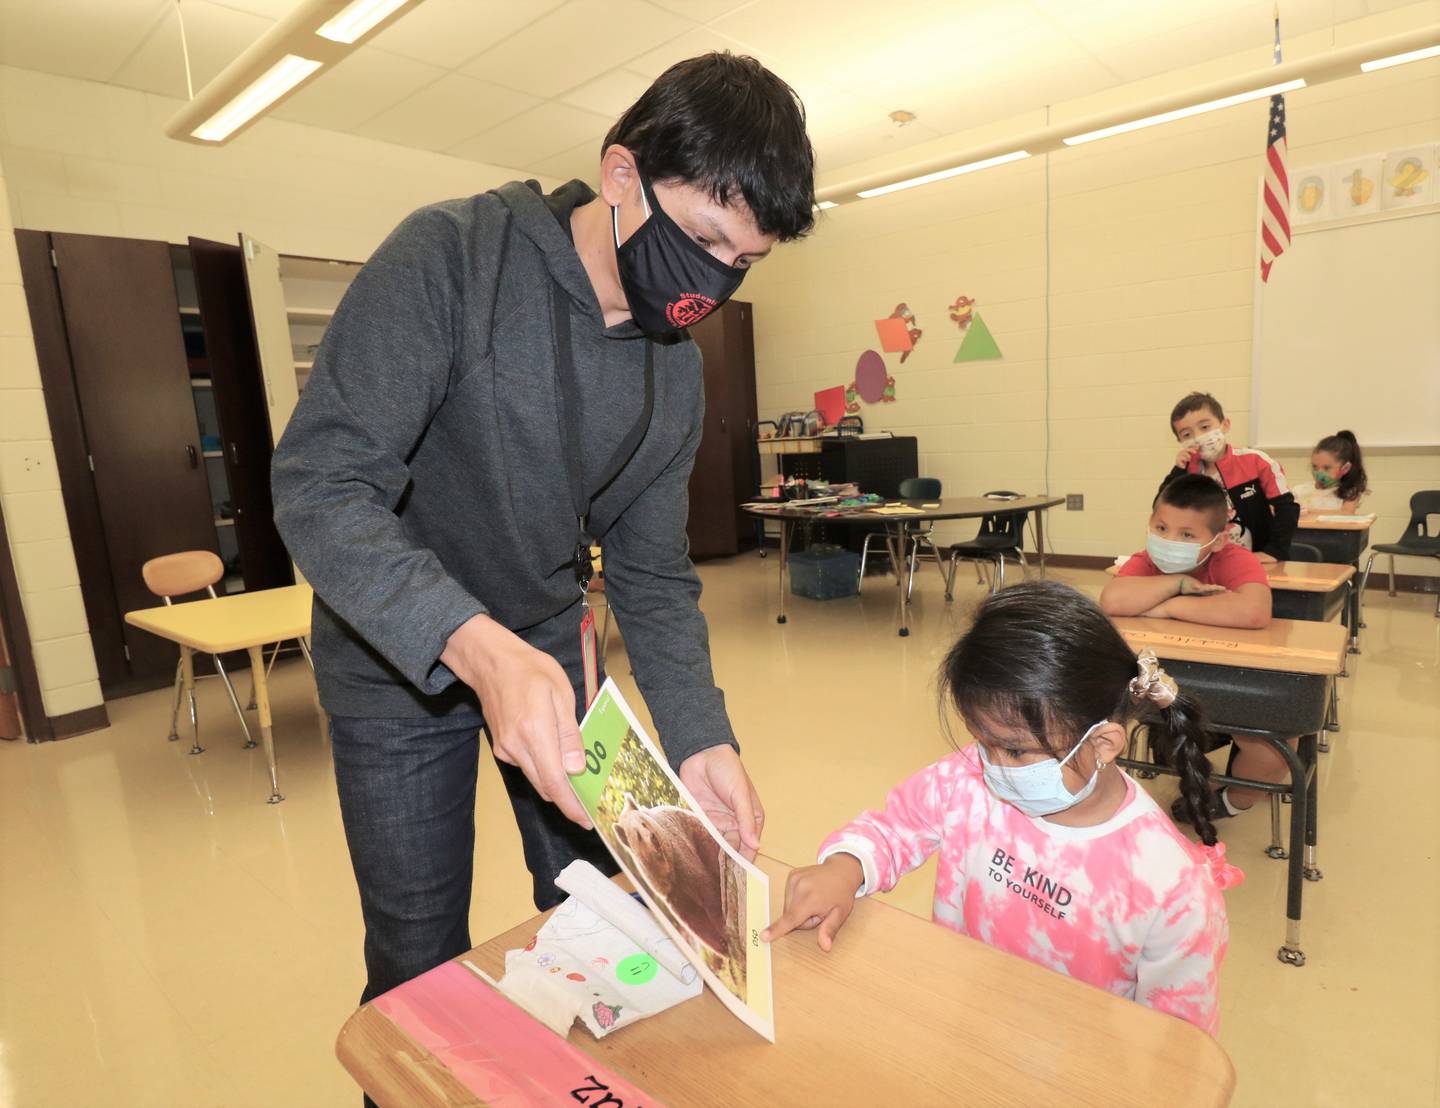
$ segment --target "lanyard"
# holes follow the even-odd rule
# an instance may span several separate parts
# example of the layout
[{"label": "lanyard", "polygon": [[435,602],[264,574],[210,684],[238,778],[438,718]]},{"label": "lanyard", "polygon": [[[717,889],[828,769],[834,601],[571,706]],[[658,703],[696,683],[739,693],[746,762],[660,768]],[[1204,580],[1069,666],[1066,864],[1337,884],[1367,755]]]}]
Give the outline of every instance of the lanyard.
[{"label": "lanyard", "polygon": [[579,408],[579,388],[573,356],[570,316],[567,294],[557,283],[551,290],[552,315],[556,346],[556,395],[561,439],[566,461],[571,499],[578,526],[577,543],[572,563],[577,582],[582,592],[586,592],[593,570],[590,555],[589,514],[594,500],[606,490],[635,453],[648,430],[653,414],[655,390],[653,341],[645,338],[644,399],[641,413],[607,461],[594,488],[586,492],[581,453],[581,420]]}]

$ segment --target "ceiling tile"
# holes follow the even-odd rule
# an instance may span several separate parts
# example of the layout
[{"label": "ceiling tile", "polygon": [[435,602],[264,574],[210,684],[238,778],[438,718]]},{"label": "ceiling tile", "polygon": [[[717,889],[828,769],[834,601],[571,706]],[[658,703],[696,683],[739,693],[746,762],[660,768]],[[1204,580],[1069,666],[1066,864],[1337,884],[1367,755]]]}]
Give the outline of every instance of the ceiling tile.
[{"label": "ceiling tile", "polygon": [[625,64],[625,68],[653,80],[675,63],[706,53],[727,50],[735,54],[756,56],[762,63],[769,65],[767,59],[743,42],[707,29],[696,29],[687,32],[655,49],[633,58]]},{"label": "ceiling tile", "polygon": [[379,51],[366,45],[353,52],[334,67],[328,67],[271,113],[280,118],[344,132],[352,131],[361,123],[372,118],[446,75],[445,69]]},{"label": "ceiling tile", "polygon": [[173,3],[162,0],[3,0],[0,4],[0,63],[51,73],[99,81],[108,80],[163,19],[173,23]]},{"label": "ceiling tile", "polygon": [[455,69],[559,6],[564,0],[424,0],[374,37],[367,45],[424,62]]},{"label": "ceiling tile", "polygon": [[445,150],[537,104],[533,97],[455,73],[449,73],[436,82],[358,126],[357,133],[374,139],[436,151]]},{"label": "ceiling tile", "polygon": [[599,144],[612,122],[610,118],[555,102],[549,102],[513,117],[505,122],[454,147],[446,152],[473,160],[520,168],[531,169],[539,162],[590,140],[595,142],[597,163]]},{"label": "ceiling tile", "polygon": [[595,187],[599,178],[600,144],[593,140],[589,140],[562,153],[537,162],[531,167],[534,172],[565,181],[577,178]]},{"label": "ceiling tile", "polygon": [[817,175],[830,174],[845,166],[873,158],[894,155],[908,148],[941,137],[939,132],[917,124],[911,124],[902,129],[885,120],[882,124],[868,126],[828,137],[815,143]]},{"label": "ceiling tile", "polygon": [[692,28],[695,24],[640,0],[573,0],[536,21],[463,67],[465,73],[543,97],[552,97],[572,89]]},{"label": "ceiling tile", "polygon": [[[194,90],[200,90],[273,25],[272,20],[200,0],[187,0],[184,6],[184,22]],[[172,5],[170,13],[113,77],[114,84],[183,99],[187,98],[186,72],[179,28]]]},{"label": "ceiling tile", "polygon": [[702,23],[711,21],[754,2],[754,0],[650,0],[650,2],[693,21]]},{"label": "ceiling tile", "polygon": [[627,70],[616,69],[561,97],[563,102],[572,106],[616,118],[625,112],[651,85],[651,80]]},{"label": "ceiling tile", "polygon": [[[277,21],[297,6],[298,0],[210,0],[218,5]],[[182,4],[188,4],[189,0],[182,0]]]}]

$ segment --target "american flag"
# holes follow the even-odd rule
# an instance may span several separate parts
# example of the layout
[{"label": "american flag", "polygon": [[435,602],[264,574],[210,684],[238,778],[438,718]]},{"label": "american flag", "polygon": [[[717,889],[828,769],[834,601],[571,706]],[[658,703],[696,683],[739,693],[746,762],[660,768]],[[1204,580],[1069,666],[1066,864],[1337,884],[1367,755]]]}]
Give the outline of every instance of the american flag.
[{"label": "american flag", "polygon": [[[1262,282],[1267,282],[1273,262],[1284,252],[1291,239],[1289,219],[1290,199],[1286,161],[1287,150],[1285,104],[1283,93],[1271,96],[1267,140],[1264,185],[1264,204],[1261,221],[1261,256],[1260,265]],[[1278,65],[1282,61],[1278,13],[1275,19],[1274,63]]]}]

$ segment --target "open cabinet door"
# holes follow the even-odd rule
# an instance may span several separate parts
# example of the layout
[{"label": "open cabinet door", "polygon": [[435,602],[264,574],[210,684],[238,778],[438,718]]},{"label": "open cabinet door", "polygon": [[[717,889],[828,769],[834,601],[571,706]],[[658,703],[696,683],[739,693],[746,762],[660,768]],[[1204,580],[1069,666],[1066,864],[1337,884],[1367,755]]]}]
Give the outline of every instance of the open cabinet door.
[{"label": "open cabinet door", "polygon": [[289,559],[274,523],[269,474],[272,449],[266,390],[252,326],[242,253],[238,245],[189,238],[189,246],[222,441],[223,467],[234,512],[235,533],[246,592],[292,584]]},{"label": "open cabinet door", "polygon": [[240,234],[245,279],[256,347],[265,388],[266,405],[272,446],[279,441],[298,400],[298,384],[278,252],[245,234]]}]

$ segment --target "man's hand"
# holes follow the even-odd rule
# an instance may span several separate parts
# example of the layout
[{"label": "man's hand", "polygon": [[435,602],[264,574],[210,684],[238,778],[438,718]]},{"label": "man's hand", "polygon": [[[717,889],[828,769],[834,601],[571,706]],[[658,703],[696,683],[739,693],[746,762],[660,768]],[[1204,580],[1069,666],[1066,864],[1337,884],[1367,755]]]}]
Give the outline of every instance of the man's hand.
[{"label": "man's hand", "polygon": [[854,908],[856,893],[864,882],[863,869],[858,859],[849,854],[837,853],[828,857],[824,863],[792,871],[787,880],[784,909],[779,918],[761,934],[762,941],[771,942],[796,929],[819,928],[817,938],[820,948],[827,952],[832,949],[836,935]]},{"label": "man's hand", "polygon": [[584,754],[575,714],[574,692],[561,666],[550,656],[534,648],[483,613],[470,619],[452,634],[439,660],[478,694],[497,760],[518,766],[542,798],[557,805],[566,817],[589,830],[591,824],[566,775],[584,770]]},{"label": "man's hand", "polygon": [[1257,552],[1256,555],[1257,559],[1263,564],[1275,564],[1279,561],[1274,556],[1263,552]]},{"label": "man's hand", "polygon": [[1177,468],[1188,469],[1191,462],[1198,454],[1198,447],[1187,446],[1181,448],[1176,458],[1175,464]]},{"label": "man's hand", "polygon": [[762,805],[736,751],[728,745],[719,745],[690,756],[680,766],[679,776],[694,798],[731,845],[747,859],[753,861],[758,851],[765,816]]}]

